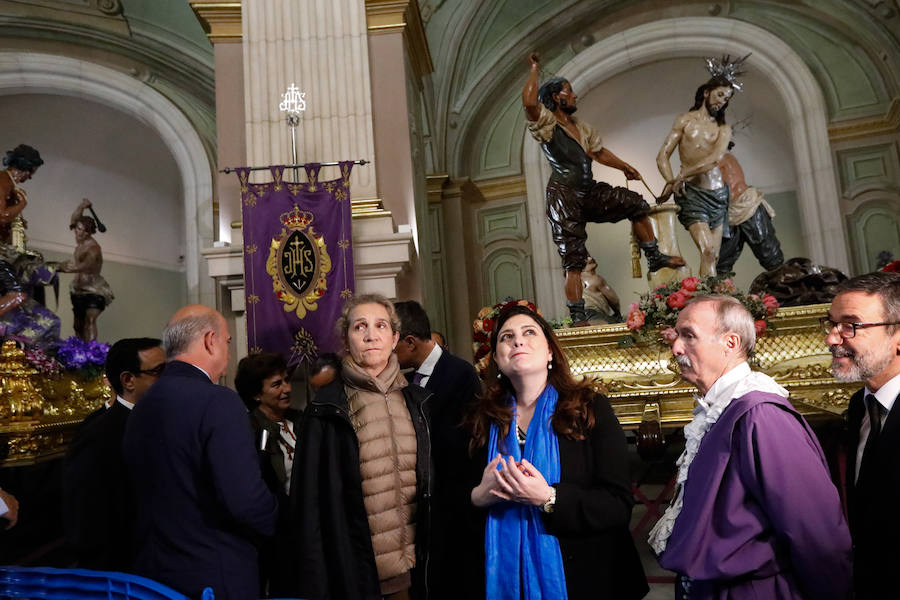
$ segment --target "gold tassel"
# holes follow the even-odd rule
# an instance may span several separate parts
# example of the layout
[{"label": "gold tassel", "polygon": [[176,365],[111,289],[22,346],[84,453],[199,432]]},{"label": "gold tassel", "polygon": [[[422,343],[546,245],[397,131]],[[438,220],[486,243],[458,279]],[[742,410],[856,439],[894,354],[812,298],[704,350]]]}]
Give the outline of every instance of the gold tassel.
[{"label": "gold tassel", "polygon": [[642,278],[642,271],[640,257],[641,259],[641,252],[636,237],[632,231],[630,236],[631,250],[631,255],[632,277],[635,278]]}]

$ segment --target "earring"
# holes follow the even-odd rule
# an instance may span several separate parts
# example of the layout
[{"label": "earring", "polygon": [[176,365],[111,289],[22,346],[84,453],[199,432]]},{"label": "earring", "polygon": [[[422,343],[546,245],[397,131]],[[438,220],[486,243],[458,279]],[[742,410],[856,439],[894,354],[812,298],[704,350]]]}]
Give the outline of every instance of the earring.
[{"label": "earring", "polygon": [[502,378],[502,372],[498,372],[497,377],[498,380]]},{"label": "earring", "polygon": [[548,370],[552,370],[553,367],[552,362],[553,361],[548,361],[548,365],[547,366]]}]

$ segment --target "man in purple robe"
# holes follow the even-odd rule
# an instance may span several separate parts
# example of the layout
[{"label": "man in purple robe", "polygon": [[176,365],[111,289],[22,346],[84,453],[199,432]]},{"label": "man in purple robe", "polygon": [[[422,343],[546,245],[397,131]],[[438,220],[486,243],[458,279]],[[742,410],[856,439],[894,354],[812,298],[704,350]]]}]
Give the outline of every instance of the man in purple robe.
[{"label": "man in purple robe", "polygon": [[851,587],[851,541],[836,488],[831,481],[824,457],[813,431],[787,400],[788,393],[767,375],[751,371],[746,361],[756,343],[753,317],[737,299],[725,296],[703,296],[692,299],[679,314],[673,351],[684,378],[696,386],[700,394],[693,421],[685,427],[686,449],[678,461],[678,492],[669,508],[651,532],[650,544],[658,554],[660,565],[677,573],[676,598],[734,600],[750,598],[828,600],[849,598]]},{"label": "man in purple robe", "polygon": [[896,510],[900,499],[900,411],[892,410],[900,394],[900,273],[877,272],[856,277],[840,284],[827,316],[822,321],[826,341],[833,356],[832,368],[835,378],[841,381],[862,381],[866,385],[849,400],[848,417],[848,499],[849,519],[854,548],[854,586],[857,600],[891,598],[899,596],[893,571],[900,563],[900,516]]}]

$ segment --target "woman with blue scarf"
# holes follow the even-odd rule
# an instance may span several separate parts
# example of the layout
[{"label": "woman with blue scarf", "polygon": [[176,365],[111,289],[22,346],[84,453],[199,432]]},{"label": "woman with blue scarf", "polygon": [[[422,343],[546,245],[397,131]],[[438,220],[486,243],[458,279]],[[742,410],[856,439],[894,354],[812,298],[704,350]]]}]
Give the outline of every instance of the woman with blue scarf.
[{"label": "woman with blue scarf", "polygon": [[472,432],[471,451],[484,467],[479,484],[471,490],[471,502],[484,516],[485,595],[489,600],[592,599],[630,600],[642,598],[649,589],[628,529],[632,503],[624,435],[606,398],[574,380],[551,328],[530,303],[511,302],[502,307],[490,330],[491,357],[487,371],[487,388],[467,422]]}]

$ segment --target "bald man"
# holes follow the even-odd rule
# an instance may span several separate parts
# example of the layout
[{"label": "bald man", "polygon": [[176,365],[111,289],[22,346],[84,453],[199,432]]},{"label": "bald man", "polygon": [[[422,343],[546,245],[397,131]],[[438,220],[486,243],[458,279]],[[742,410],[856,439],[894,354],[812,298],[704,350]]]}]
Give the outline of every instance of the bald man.
[{"label": "bald man", "polygon": [[253,538],[273,535],[277,516],[277,501],[263,482],[245,407],[236,392],[215,384],[225,372],[229,359],[230,338],[225,320],[219,312],[200,304],[183,307],[173,316],[163,334],[163,343],[169,361],[162,375],[135,407],[124,438],[124,454],[132,479],[137,506],[137,557],[132,572],[161,582],[190,597],[199,598],[206,587],[211,587],[217,599],[244,600],[259,598],[257,552]]}]

